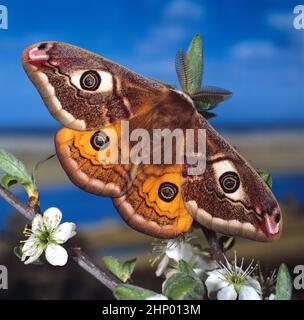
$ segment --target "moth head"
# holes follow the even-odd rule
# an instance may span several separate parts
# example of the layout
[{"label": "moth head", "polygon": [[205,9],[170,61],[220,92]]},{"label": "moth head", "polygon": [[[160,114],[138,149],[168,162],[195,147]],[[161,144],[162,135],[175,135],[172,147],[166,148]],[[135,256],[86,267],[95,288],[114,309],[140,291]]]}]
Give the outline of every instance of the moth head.
[{"label": "moth head", "polygon": [[210,174],[209,179],[214,180],[214,189],[211,184],[205,186],[213,193],[214,197],[219,204],[215,208],[222,210],[223,214],[229,215],[240,222],[239,226],[246,237],[247,230],[249,235],[252,231],[256,231],[256,237],[262,240],[269,241],[274,240],[280,237],[282,229],[281,211],[277,202],[270,189],[262,179],[251,167],[251,166],[236,154],[232,153],[231,158],[221,155],[211,161],[210,168]]},{"label": "moth head", "polygon": [[[42,42],[33,45],[24,50],[22,57],[23,65],[29,77],[35,85],[49,110],[53,116],[65,126],[72,129],[81,130],[85,130],[103,126],[105,123],[98,123],[106,113],[106,108],[111,102],[113,97],[113,93],[117,91],[117,81],[113,75],[109,70],[107,63],[112,63],[99,56],[77,47],[59,42]],[[98,112],[99,117],[92,116],[93,111]]]}]

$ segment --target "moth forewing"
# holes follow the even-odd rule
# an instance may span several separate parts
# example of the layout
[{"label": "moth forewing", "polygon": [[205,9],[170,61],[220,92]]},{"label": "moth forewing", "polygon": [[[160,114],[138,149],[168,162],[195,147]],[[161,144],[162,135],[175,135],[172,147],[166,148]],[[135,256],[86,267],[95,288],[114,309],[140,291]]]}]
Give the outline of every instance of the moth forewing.
[{"label": "moth forewing", "polygon": [[139,113],[144,113],[153,108],[153,106],[169,89],[160,83],[144,77],[116,63],[96,54],[75,46],[58,42],[48,41],[35,44],[25,49],[22,56],[23,66],[29,77],[37,88],[45,104],[54,118],[68,128],[81,131],[98,129],[118,122],[122,120],[129,120]]}]

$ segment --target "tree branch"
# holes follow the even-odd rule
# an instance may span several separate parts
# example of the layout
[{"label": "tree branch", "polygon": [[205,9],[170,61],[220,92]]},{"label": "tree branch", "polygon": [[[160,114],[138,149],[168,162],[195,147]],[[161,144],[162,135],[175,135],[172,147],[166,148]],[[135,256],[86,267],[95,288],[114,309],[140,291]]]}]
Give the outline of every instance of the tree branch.
[{"label": "tree branch", "polygon": [[29,220],[32,220],[35,216],[35,214],[34,209],[26,205],[11,192],[0,185],[0,196],[5,200],[20,213],[24,216]]},{"label": "tree branch", "polygon": [[210,247],[213,258],[219,262],[221,262],[225,265],[226,265],[226,261],[224,253],[219,243],[215,232],[206,228],[202,226],[200,226],[203,232]]},{"label": "tree branch", "polygon": [[[69,256],[69,258],[77,264],[83,269],[94,277],[105,286],[113,292],[115,288],[121,281],[117,279],[114,275],[110,274],[106,269],[96,264],[79,248],[69,248],[67,249]],[[28,220],[32,220],[35,216],[35,209],[25,204],[11,192],[0,185],[0,196],[5,200],[21,214],[27,218]]]},{"label": "tree branch", "polygon": [[93,276],[100,282],[113,292],[115,288],[121,281],[119,280],[111,274],[105,269],[100,266],[96,265],[80,248],[68,248],[69,258],[73,260],[76,263],[82,268]]}]

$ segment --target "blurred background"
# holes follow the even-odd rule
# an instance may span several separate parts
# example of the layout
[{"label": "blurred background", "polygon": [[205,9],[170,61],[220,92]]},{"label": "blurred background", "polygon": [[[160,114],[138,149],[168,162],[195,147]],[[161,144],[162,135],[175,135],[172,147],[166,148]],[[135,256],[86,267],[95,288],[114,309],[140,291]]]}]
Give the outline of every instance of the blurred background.
[{"label": "blurred background", "polygon": [[[260,260],[268,271],[285,261],[292,272],[294,265],[304,264],[304,104],[304,30],[296,30],[293,26],[293,10],[298,1],[271,0],[257,1],[229,0],[199,0],[79,1],[21,1],[10,1],[1,1],[8,9],[9,19],[8,30],[0,30],[0,147],[10,151],[26,163],[30,170],[37,161],[54,153],[53,136],[60,126],[49,114],[36,90],[27,77],[21,66],[21,54],[24,48],[33,43],[45,40],[63,41],[88,49],[128,67],[146,76],[170,83],[177,83],[174,66],[175,53],[180,48],[186,49],[193,36],[198,32],[202,33],[204,49],[204,84],[221,86],[232,91],[235,95],[216,110],[218,117],[209,121],[256,167],[268,170],[273,176],[273,190],[283,209],[285,229],[281,240],[270,244],[259,243],[237,238],[236,249],[239,256]],[[78,237],[73,241],[97,259],[105,255],[113,255],[119,258],[139,257],[139,261],[134,277],[134,283],[159,291],[161,281],[155,277],[148,263],[148,254],[151,249],[152,238],[138,233],[127,227],[113,207],[110,200],[85,193],[70,183],[55,157],[43,165],[39,173],[38,180],[41,192],[42,210],[54,205],[62,210],[65,221],[74,221],[78,227]],[[96,281],[77,267],[70,264],[60,270],[47,266],[23,266],[13,254],[12,249],[22,237],[24,220],[12,210],[10,206],[0,199],[0,264],[7,265],[9,272],[9,291],[0,290],[0,298],[53,299],[99,299],[112,298],[110,294]],[[24,197],[21,190],[14,189],[20,197]],[[297,298],[301,297],[301,292],[295,292]]]}]

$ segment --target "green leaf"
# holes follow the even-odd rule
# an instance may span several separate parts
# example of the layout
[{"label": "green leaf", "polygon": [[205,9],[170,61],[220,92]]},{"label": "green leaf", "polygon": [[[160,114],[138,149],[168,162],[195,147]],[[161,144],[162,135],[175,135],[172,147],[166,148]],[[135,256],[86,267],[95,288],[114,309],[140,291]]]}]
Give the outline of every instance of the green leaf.
[{"label": "green leaf", "polygon": [[31,177],[28,173],[23,163],[16,158],[15,156],[8,152],[2,149],[0,149],[0,170],[5,174],[16,179],[19,183],[23,184],[24,183],[30,183],[31,181]]},{"label": "green leaf", "polygon": [[114,295],[117,300],[144,300],[157,294],[156,292],[132,285],[126,284],[121,284],[117,285],[114,291]]},{"label": "green leaf", "polygon": [[7,188],[8,188],[14,184],[18,183],[22,185],[26,191],[29,199],[32,198],[38,198],[38,193],[37,188],[32,178],[26,169],[23,163],[10,153],[0,148],[0,184]]},{"label": "green leaf", "polygon": [[195,104],[196,108],[200,111],[208,111],[213,109],[219,105],[219,104],[228,99],[232,96],[232,92],[222,88],[214,86],[204,86],[197,92],[192,95],[191,96]]},{"label": "green leaf", "polygon": [[[166,280],[163,286],[163,294],[169,298],[175,300],[202,300],[204,295],[204,286],[202,282],[195,275],[195,277],[184,272],[176,272]],[[182,267],[183,270],[186,265],[183,262]],[[188,267],[185,268],[189,271]]]},{"label": "green leaf", "polygon": [[130,278],[133,273],[137,260],[135,257],[134,259],[126,261],[122,264],[122,273],[121,278],[124,282],[130,279]]},{"label": "green leaf", "polygon": [[200,34],[196,34],[193,38],[187,51],[186,68],[187,72],[188,94],[192,94],[200,90],[202,82],[203,70],[203,55],[202,38]]},{"label": "green leaf", "polygon": [[207,120],[214,118],[218,115],[212,112],[206,111],[197,111]]},{"label": "green leaf", "polygon": [[265,182],[269,187],[271,190],[272,186],[272,177],[266,170],[262,169],[261,170],[260,168],[256,170],[257,172],[260,176]]},{"label": "green leaf", "polygon": [[136,263],[136,258],[133,259],[125,262],[121,262],[117,259],[111,256],[106,256],[101,259],[101,261],[107,269],[124,282],[128,281],[130,278],[134,270]]},{"label": "green leaf", "polygon": [[196,108],[198,111],[199,112],[203,111],[207,111],[211,109],[212,105],[205,101],[197,100],[193,100]]},{"label": "green leaf", "polygon": [[15,255],[20,259],[21,259],[22,255],[22,246],[17,246],[16,248],[15,246],[13,250]]},{"label": "green leaf", "polygon": [[180,272],[187,274],[195,279],[199,279],[197,275],[194,271],[192,267],[184,260],[181,259],[178,264],[178,268]]},{"label": "green leaf", "polygon": [[275,299],[278,300],[291,300],[292,294],[292,286],[291,277],[287,267],[283,262],[280,266],[277,276],[276,286],[276,290]]},{"label": "green leaf", "polygon": [[9,188],[18,183],[18,181],[13,177],[4,173],[0,174],[0,179],[1,183],[4,187]]},{"label": "green leaf", "polygon": [[233,247],[235,243],[235,238],[232,236],[223,236],[219,238],[219,243],[223,251],[226,252],[233,248]]}]

